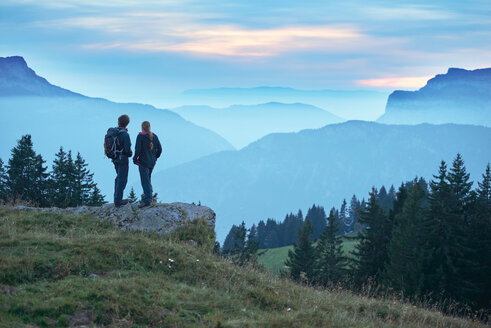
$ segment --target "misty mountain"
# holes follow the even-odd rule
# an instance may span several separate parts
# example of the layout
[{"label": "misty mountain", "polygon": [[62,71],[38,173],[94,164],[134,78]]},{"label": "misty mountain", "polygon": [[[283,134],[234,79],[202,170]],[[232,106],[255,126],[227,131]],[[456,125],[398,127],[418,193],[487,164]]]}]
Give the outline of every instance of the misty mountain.
[{"label": "misty mountain", "polygon": [[416,91],[394,91],[388,98],[385,114],[380,117],[378,121],[384,123],[409,124],[416,124],[424,122],[433,123],[451,123],[474,124],[491,126],[491,68],[470,70],[455,68],[450,68],[446,74],[437,75],[428,81],[426,86]]},{"label": "misty mountain", "polygon": [[45,79],[37,75],[32,69],[28,67],[23,57],[17,56],[10,57],[0,57],[0,96],[46,96],[69,97],[83,97],[81,95],[51,84]]},{"label": "misty mountain", "polygon": [[355,193],[360,197],[366,197],[371,187],[384,184],[388,187],[393,184],[397,187],[401,182],[420,176],[430,179],[436,174],[441,160],[451,162],[458,152],[462,153],[472,179],[479,179],[491,157],[491,128],[478,126],[449,124],[443,125],[388,125],[371,122],[351,121],[332,125],[315,130],[306,130],[296,133],[271,134],[238,151],[227,151],[214,154],[163,171],[153,177],[154,188],[164,201],[200,202],[214,209],[217,214],[216,232],[222,241],[232,224],[238,224],[245,219],[247,226],[267,218],[283,219],[285,214],[300,209],[305,210],[315,203],[329,208],[334,205],[339,206],[344,198],[348,199]]},{"label": "misty mountain", "polygon": [[265,87],[243,88],[226,88],[204,89],[196,89],[184,91],[178,98],[169,101],[177,102],[188,105],[205,105],[221,108],[231,106],[235,104],[252,105],[271,102],[290,103],[299,103],[308,104],[322,108],[338,116],[349,119],[355,119],[374,120],[382,114],[387,99],[388,93],[368,90],[303,90],[281,87]]},{"label": "misty mountain", "polygon": [[258,105],[236,105],[225,108],[214,108],[207,106],[185,106],[174,109],[173,110],[186,119],[196,124],[210,129],[218,133],[230,142],[237,148],[241,148],[256,140],[268,134],[276,132],[295,132],[309,128],[319,128],[328,124],[341,122],[343,119],[320,108],[313,106],[299,103],[289,104],[272,102]]},{"label": "misty mountain", "polygon": [[[160,109],[147,105],[128,103],[124,104],[116,103],[103,99],[85,97],[49,84],[46,80],[37,76],[20,57],[1,58],[1,72],[7,71],[8,75],[0,75],[0,138],[2,142],[0,157],[6,162],[10,156],[10,150],[22,134],[32,134],[35,150],[43,155],[50,165],[60,146],[75,151],[79,151],[89,164],[90,169],[95,173],[95,180],[100,186],[109,201],[112,201],[114,174],[114,168],[110,160],[105,157],[103,150],[103,138],[108,128],[117,125],[117,117],[122,114],[128,114],[131,119],[129,130],[132,141],[136,139],[142,121],[149,120],[156,134],[158,134],[164,148],[163,157],[157,165],[156,170],[162,169],[222,150],[234,149],[226,140],[211,131],[188,122],[174,112]],[[139,181],[136,166],[130,168],[130,182]],[[7,77],[13,77],[14,81],[10,85]],[[20,88],[18,92],[14,89],[17,85]]]}]

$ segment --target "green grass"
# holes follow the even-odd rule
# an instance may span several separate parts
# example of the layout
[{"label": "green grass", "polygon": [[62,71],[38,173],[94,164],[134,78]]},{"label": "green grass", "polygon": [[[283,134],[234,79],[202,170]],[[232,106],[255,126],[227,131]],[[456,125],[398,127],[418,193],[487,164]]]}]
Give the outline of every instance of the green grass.
[{"label": "green grass", "polygon": [[[239,268],[211,254],[213,234],[201,221],[165,237],[149,233],[121,231],[90,217],[59,215],[46,213],[18,212],[0,209],[0,327],[65,327],[71,325],[129,327],[482,327],[476,322],[446,316],[436,311],[426,310],[392,300],[381,300],[358,296],[342,290],[328,291],[302,286],[254,268]],[[188,242],[191,238],[200,244],[195,246]]]},{"label": "green grass", "polygon": [[[275,275],[279,275],[280,271],[284,270],[284,264],[288,256],[288,251],[294,248],[292,246],[285,246],[283,247],[267,249],[262,249],[258,251],[259,255],[258,259],[258,263],[264,267],[268,271]],[[346,256],[350,256],[350,253],[354,250],[354,246],[356,241],[346,238],[342,235],[343,242],[343,250]],[[351,234],[345,236],[353,236]]]}]

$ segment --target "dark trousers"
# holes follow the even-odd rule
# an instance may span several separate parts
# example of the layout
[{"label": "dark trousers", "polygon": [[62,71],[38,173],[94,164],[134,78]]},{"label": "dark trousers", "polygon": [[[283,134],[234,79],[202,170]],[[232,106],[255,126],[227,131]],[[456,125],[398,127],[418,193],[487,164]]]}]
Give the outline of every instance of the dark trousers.
[{"label": "dark trousers", "polygon": [[114,203],[118,204],[122,202],[124,190],[126,186],[128,178],[128,172],[129,168],[128,164],[124,164],[114,163],[117,176],[116,177],[115,182]]},{"label": "dark trousers", "polygon": [[148,204],[152,203],[153,195],[153,189],[151,183],[151,175],[153,170],[152,168],[148,168],[141,166],[139,166],[139,170],[142,187],[144,194],[143,203]]}]

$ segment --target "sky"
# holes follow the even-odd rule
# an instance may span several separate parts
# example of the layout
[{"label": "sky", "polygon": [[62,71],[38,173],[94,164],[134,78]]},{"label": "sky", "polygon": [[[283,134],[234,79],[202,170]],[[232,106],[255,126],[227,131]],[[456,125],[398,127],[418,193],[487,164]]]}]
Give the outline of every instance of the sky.
[{"label": "sky", "polygon": [[21,55],[39,75],[57,85],[86,95],[124,102],[139,102],[165,106],[166,95],[197,88],[276,86],[304,89],[373,90],[416,89],[422,87],[428,79],[436,74],[445,73],[450,66],[470,69],[491,67],[491,0],[387,1],[360,1],[223,0],[199,1],[177,0],[0,0],[0,56]]}]

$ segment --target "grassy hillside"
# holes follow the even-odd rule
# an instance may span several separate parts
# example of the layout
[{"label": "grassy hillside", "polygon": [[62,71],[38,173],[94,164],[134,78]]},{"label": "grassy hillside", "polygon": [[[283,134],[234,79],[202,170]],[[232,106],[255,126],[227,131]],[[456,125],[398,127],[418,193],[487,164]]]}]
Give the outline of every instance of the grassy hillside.
[{"label": "grassy hillside", "polygon": [[[269,249],[265,249],[259,250],[259,254],[262,254],[258,258],[258,262],[268,271],[274,274],[274,275],[278,275],[283,268],[288,255],[288,251],[294,247],[292,246],[287,246],[283,247]],[[339,238],[343,238],[343,248],[345,255],[349,256],[350,252],[354,250],[355,241],[342,237]]]},{"label": "grassy hillside", "polygon": [[[119,231],[95,219],[82,216],[66,216],[44,213],[15,212],[0,208],[0,327],[67,326],[71,325],[137,327],[351,327],[480,327],[478,323],[445,316],[438,312],[425,310],[390,300],[378,300],[353,295],[342,291],[328,292],[298,285],[253,269],[241,269],[211,254],[213,233],[199,222],[165,237],[147,233]],[[187,241],[192,238],[201,245],[195,247]]]}]

